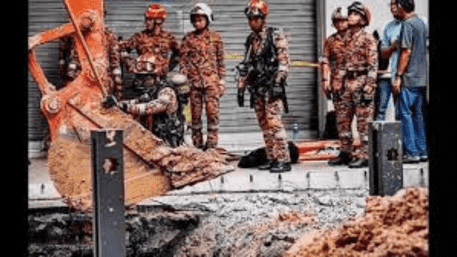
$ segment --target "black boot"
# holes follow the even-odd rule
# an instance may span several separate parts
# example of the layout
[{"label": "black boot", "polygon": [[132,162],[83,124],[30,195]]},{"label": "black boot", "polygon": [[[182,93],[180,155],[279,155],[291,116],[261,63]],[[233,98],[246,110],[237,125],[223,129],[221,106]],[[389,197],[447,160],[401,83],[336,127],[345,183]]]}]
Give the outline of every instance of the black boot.
[{"label": "black boot", "polygon": [[340,152],[339,156],[335,159],[329,161],[328,164],[329,166],[333,166],[348,165],[350,161],[350,159],[349,154],[348,154],[344,152]]},{"label": "black boot", "polygon": [[280,173],[287,172],[291,171],[291,166],[290,162],[275,162],[271,165],[270,172],[271,173]]},{"label": "black boot", "polygon": [[349,168],[359,168],[368,167],[368,160],[366,159],[357,159],[353,160],[350,164],[349,162]]}]

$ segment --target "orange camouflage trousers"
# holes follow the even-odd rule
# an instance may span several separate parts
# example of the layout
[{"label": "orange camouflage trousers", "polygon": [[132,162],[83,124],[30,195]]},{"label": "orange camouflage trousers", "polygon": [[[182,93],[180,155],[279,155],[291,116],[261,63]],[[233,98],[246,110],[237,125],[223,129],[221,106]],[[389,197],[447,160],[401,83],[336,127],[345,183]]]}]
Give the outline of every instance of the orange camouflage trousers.
[{"label": "orange camouflage trousers", "polygon": [[[365,85],[360,82],[364,82],[364,77],[351,80],[345,80],[344,91],[340,98],[337,98],[333,101],[335,109],[338,133],[341,146],[341,151],[346,153],[353,158],[358,159],[367,159],[369,147],[368,142],[368,123],[374,120],[374,101],[366,103],[360,103],[360,94],[355,93]],[[357,121],[357,130],[359,134],[361,143],[360,145],[353,145],[352,125],[355,114]],[[356,88],[356,90],[350,90],[350,88]]]},{"label": "orange camouflage trousers", "polygon": [[220,104],[219,93],[218,89],[214,86],[209,86],[207,87],[192,87],[190,93],[190,104],[192,124],[192,140],[194,146],[200,149],[204,147],[202,131],[202,115],[203,107],[205,104],[207,119],[207,137],[206,148],[213,148],[217,147],[218,143],[219,135],[219,126]]},{"label": "orange camouflage trousers", "polygon": [[284,105],[282,99],[272,99],[265,96],[257,96],[254,100],[254,107],[255,111],[263,136],[265,144],[267,158],[271,161],[284,162],[290,162],[290,154],[288,149],[287,136],[282,120],[281,115],[284,111]]}]

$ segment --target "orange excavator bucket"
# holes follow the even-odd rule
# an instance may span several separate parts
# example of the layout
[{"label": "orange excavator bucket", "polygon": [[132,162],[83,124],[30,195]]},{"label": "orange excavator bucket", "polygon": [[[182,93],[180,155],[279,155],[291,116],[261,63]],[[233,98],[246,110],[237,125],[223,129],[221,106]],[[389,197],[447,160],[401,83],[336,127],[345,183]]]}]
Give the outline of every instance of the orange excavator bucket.
[{"label": "orange excavator bucket", "polygon": [[[101,105],[107,91],[106,85],[108,60],[104,37],[103,0],[62,0],[72,22],[43,32],[29,38],[29,71],[43,95],[40,106],[49,126],[51,143],[48,153],[48,164],[50,175],[57,190],[68,205],[75,209],[88,212],[92,211],[91,142],[90,131],[97,129],[123,129],[124,183],[126,205],[131,205],[152,197],[162,195],[169,191],[214,178],[229,171],[230,167],[226,166],[224,157],[214,150],[204,152],[195,148],[184,146],[173,149],[115,106],[107,109]],[[76,50],[80,60],[82,70],[78,77],[63,88],[58,90],[47,79],[36,57],[35,50],[37,46],[68,36],[74,37]]]}]

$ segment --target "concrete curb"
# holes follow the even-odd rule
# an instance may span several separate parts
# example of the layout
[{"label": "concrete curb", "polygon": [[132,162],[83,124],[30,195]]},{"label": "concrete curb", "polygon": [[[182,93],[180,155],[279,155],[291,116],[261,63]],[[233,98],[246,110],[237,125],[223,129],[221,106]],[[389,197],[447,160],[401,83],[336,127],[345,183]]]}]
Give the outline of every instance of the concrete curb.
[{"label": "concrete curb", "polygon": [[[369,168],[355,169],[350,169],[346,167],[331,167],[327,166],[326,161],[317,161],[294,164],[291,172],[279,174],[273,174],[268,171],[260,171],[256,169],[241,169],[237,168],[234,172],[229,173],[210,181],[204,182],[178,190],[169,192],[168,196],[177,196],[199,194],[228,193],[265,192],[290,192],[317,189],[354,189],[369,188]],[[60,195],[55,188],[51,181],[39,184],[29,184],[29,208],[35,208],[65,206]],[[428,186],[428,163],[421,163],[419,164],[408,164],[403,166],[403,187],[420,186]],[[149,204],[152,200],[145,200],[139,204]]]}]

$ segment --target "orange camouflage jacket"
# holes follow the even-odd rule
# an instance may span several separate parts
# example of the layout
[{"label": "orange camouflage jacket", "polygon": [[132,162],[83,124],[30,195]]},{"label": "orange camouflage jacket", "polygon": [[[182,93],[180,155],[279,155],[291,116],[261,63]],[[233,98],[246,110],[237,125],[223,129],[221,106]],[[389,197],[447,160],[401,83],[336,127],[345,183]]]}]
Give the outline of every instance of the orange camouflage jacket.
[{"label": "orange camouflage jacket", "polygon": [[[158,75],[162,77],[167,75],[170,66],[177,62],[177,60],[179,49],[178,44],[175,38],[171,33],[164,30],[157,34],[145,30],[134,34],[129,40],[121,41],[120,46],[121,50],[125,49],[130,50],[136,49],[139,57],[137,59],[129,58],[126,60],[128,72],[135,73],[148,73],[157,72]],[[172,54],[171,58],[169,58],[170,50]],[[152,66],[146,64],[148,63],[154,64]]]},{"label": "orange camouflage jacket", "polygon": [[366,72],[367,76],[366,84],[376,88],[376,83],[378,67],[378,55],[377,42],[371,34],[362,29],[362,30],[355,32],[354,34],[348,33],[345,39],[345,48],[346,48],[344,60],[346,73],[353,72]]},{"label": "orange camouflage jacket", "polygon": [[180,58],[179,62],[180,66],[180,73],[187,75],[188,79],[192,83],[192,87],[208,87],[212,85],[217,85],[220,80],[225,78],[226,72],[224,61],[224,49],[223,40],[219,33],[206,28],[201,34],[198,34],[194,31],[186,34],[182,41],[180,51]]},{"label": "orange camouflage jacket", "polygon": [[345,46],[344,37],[337,33],[335,33],[328,37],[324,44],[322,63],[329,65],[330,71],[331,81],[334,82],[337,80],[342,81],[345,71],[345,54],[346,50]]}]

